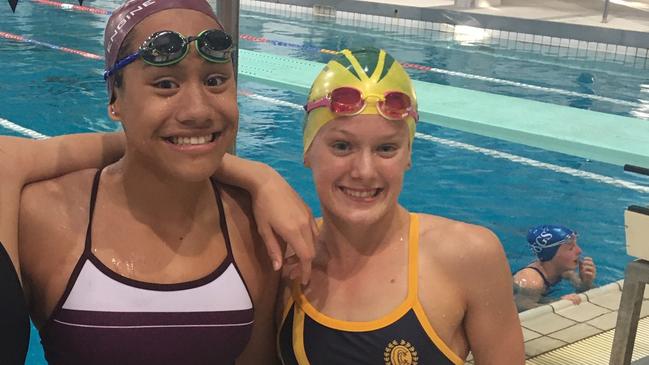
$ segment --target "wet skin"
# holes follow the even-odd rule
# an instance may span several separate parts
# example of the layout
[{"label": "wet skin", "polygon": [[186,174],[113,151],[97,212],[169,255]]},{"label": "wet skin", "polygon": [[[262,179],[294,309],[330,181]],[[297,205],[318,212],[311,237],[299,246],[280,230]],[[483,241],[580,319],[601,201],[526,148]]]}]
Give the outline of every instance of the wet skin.
[{"label": "wet skin", "polygon": [[[179,64],[167,67],[149,66],[138,60],[124,69],[124,84],[116,92],[117,98],[109,115],[123,124],[127,141],[125,158],[103,170],[92,229],[93,254],[114,272],[131,279],[152,283],[181,283],[201,278],[214,270],[226,255],[222,233],[218,224],[219,216],[209,178],[219,168],[223,155],[235,136],[238,114],[232,64],[209,63],[198,55],[193,43],[188,54]],[[41,328],[62,294],[75,264],[82,252],[88,218],[88,202],[93,171],[86,170],[31,186],[25,190],[21,205],[21,258],[28,299],[35,322]],[[234,256],[250,292],[255,308],[255,323],[251,340],[237,363],[274,363],[274,331],[272,317],[278,275],[273,271],[252,219],[249,198],[245,192],[231,187],[223,187],[223,198]],[[192,10],[172,9],[157,13],[143,20],[133,31],[132,51],[152,33],[162,30],[173,30],[185,35],[196,35],[206,29],[218,28],[216,22],[206,15]],[[37,231],[28,227],[42,227]]]}]

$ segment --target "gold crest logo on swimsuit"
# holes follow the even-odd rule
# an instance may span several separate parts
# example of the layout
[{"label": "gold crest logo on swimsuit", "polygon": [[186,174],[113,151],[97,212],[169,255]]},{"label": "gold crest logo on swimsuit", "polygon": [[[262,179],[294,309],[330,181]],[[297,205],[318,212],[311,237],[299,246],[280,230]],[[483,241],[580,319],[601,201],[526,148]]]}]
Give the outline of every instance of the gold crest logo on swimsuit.
[{"label": "gold crest logo on swimsuit", "polygon": [[389,343],[386,347],[384,351],[384,355],[385,365],[417,365],[419,360],[417,352],[414,346],[409,343],[403,339],[399,341],[394,340]]}]

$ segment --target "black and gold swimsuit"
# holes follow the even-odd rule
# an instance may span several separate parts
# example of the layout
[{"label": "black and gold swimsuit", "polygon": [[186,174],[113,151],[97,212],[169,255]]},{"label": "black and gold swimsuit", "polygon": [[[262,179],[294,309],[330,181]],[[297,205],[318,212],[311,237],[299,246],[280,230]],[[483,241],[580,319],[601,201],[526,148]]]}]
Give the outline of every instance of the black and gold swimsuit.
[{"label": "black and gold swimsuit", "polygon": [[441,339],[431,325],[418,298],[418,245],[419,229],[418,216],[411,213],[410,218],[408,258],[408,296],[394,311],[379,319],[366,322],[353,322],[334,319],[320,312],[311,305],[298,286],[294,286],[292,298],[285,305],[285,310],[278,338],[278,348],[283,365],[330,365],[334,364],[379,365],[460,365],[465,362],[451,350]]}]

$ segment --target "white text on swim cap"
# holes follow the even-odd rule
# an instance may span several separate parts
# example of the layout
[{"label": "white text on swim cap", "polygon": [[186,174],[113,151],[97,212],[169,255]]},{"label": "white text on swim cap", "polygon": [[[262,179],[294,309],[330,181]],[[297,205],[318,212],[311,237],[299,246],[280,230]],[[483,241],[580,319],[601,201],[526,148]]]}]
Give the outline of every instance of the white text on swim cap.
[{"label": "white text on swim cap", "polygon": [[[137,8],[126,14],[125,18],[121,20],[115,28],[113,34],[110,38],[110,41],[106,49],[111,49],[113,45],[114,39],[120,31],[132,17],[135,13],[144,9],[152,5],[156,4],[156,0],[147,0],[137,7]],[[138,0],[131,0],[126,3],[122,6],[127,6],[134,1]]]}]

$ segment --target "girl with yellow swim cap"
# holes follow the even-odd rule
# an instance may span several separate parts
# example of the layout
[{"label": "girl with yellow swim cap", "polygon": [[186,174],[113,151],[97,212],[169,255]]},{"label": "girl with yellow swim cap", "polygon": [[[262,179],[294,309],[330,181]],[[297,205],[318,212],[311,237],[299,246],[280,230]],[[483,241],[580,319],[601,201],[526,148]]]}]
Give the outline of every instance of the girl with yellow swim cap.
[{"label": "girl with yellow swim cap", "polygon": [[511,274],[502,248],[496,236],[486,228],[427,214],[409,212],[398,203],[405,171],[411,166],[411,149],[418,117],[416,96],[411,80],[400,64],[384,50],[366,48],[358,50],[344,50],[326,65],[314,82],[308,97],[304,130],[304,162],[312,171],[323,214],[310,284],[303,286],[296,282],[284,288],[278,345],[282,362],[287,365],[356,364],[463,364],[470,350],[478,363],[501,364],[524,364],[523,338],[512,294]]}]

